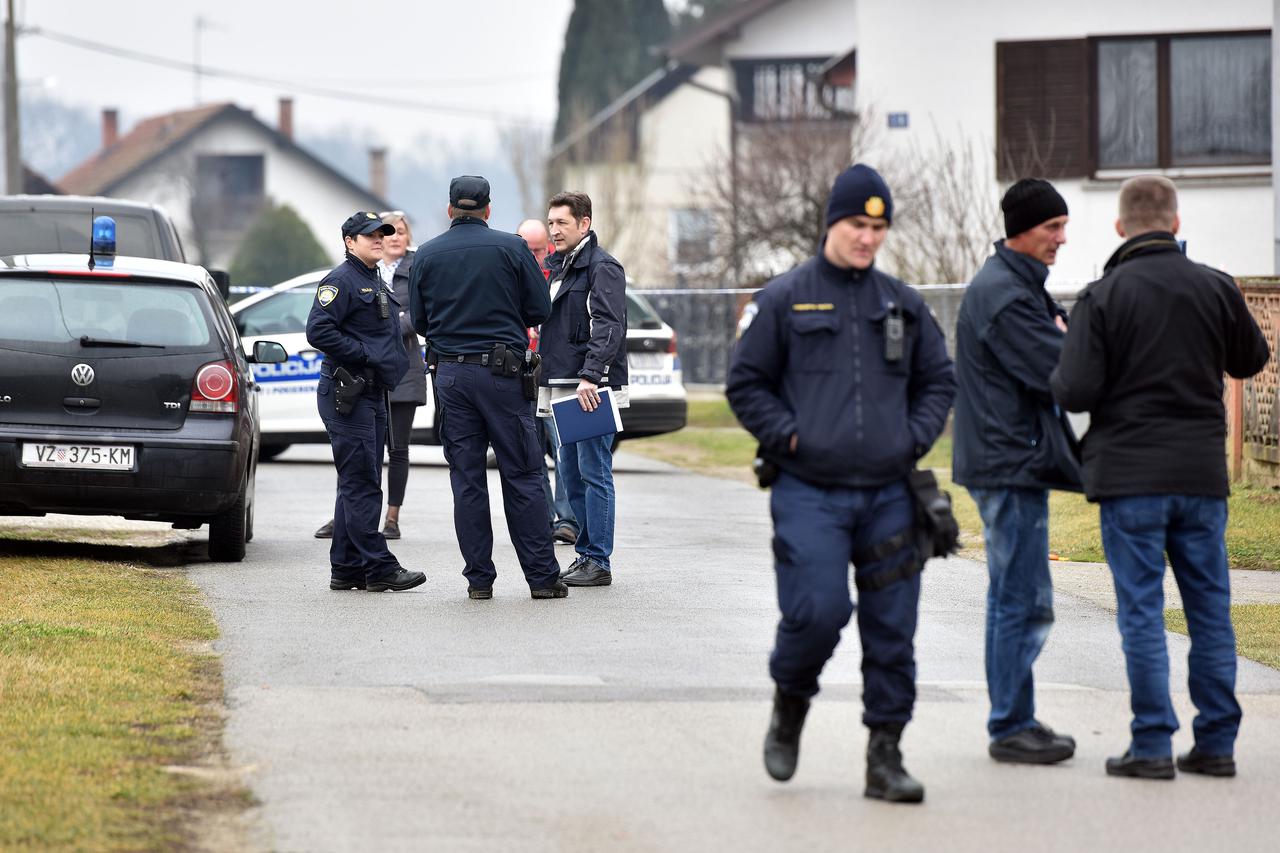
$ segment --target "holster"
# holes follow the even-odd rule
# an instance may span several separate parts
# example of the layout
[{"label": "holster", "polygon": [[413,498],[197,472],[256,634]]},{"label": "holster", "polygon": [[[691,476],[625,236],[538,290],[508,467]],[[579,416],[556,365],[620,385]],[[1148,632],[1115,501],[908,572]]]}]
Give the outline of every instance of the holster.
[{"label": "holster", "polygon": [[497,375],[514,377],[520,375],[522,363],[519,356],[513,351],[509,351],[505,345],[500,343],[494,345],[489,354],[489,368],[492,374]]},{"label": "holster", "polygon": [[940,489],[932,469],[915,469],[908,476],[909,487],[915,502],[917,545],[922,558],[943,557],[956,552],[959,547],[959,526],[953,512],[950,494]]},{"label": "holster", "polygon": [[541,368],[541,355],[531,350],[526,350],[521,377],[522,391],[525,400],[532,402],[537,400]]},{"label": "holster", "polygon": [[344,367],[339,366],[333,372],[333,390],[335,401],[335,406],[337,413],[344,416],[351,413],[357,400],[364,392],[366,382],[363,376],[354,376]]}]

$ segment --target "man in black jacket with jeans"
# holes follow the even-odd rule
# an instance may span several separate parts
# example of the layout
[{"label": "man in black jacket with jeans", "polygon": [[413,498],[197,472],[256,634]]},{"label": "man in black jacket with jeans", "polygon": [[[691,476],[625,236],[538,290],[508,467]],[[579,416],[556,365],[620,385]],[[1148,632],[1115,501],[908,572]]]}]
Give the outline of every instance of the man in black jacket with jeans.
[{"label": "man in black jacket with jeans", "polygon": [[989,575],[985,639],[985,662],[991,708],[988,720],[989,754],[997,761],[1044,764],[1065,760],[1074,754],[1074,739],[1054,732],[1036,720],[1032,669],[1053,623],[1053,588],[1048,566],[1048,489],[1078,487],[1078,468],[1053,453],[1058,425],[1048,379],[1058,359],[1065,329],[1065,312],[1043,287],[1059,247],[1066,242],[1067,204],[1047,181],[1026,178],[1012,185],[1002,200],[1007,238],[1001,241],[967,289],[958,315],[956,349],[957,395],[954,420],[953,471],[955,481],[969,488],[982,517]]},{"label": "man in black jacket with jeans", "polygon": [[1170,701],[1163,615],[1163,582],[1166,552],[1183,600],[1192,645],[1188,661],[1190,696],[1199,713],[1194,721],[1195,747],[1177,759],[1177,770],[1215,776],[1235,775],[1233,749],[1242,713],[1234,694],[1236,655],[1230,612],[1229,576],[1224,539],[1229,489],[1225,459],[1226,422],[1223,398],[1223,373],[1242,379],[1258,373],[1269,358],[1268,346],[1233,279],[1224,273],[1188,260],[1174,236],[1179,228],[1175,185],[1163,176],[1141,176],[1126,181],[1120,192],[1117,232],[1126,240],[1106,264],[1104,276],[1087,287],[1074,307],[1060,365],[1051,378],[1054,396],[1068,411],[1090,411],[1091,426],[1084,442],[1084,485],[1089,500],[1099,502],[1102,540],[1115,583],[1120,628],[1131,691],[1131,742],[1126,753],[1105,763],[1109,775],[1169,779],[1175,776],[1170,737],[1179,726]]}]

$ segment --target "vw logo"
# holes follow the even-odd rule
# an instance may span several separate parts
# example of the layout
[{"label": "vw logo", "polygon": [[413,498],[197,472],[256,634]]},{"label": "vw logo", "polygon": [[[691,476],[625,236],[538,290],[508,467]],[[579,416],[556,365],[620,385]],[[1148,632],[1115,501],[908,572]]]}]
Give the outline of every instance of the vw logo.
[{"label": "vw logo", "polygon": [[89,364],[82,363],[77,365],[72,369],[71,376],[73,381],[80,386],[88,386],[94,381],[95,375],[93,368]]}]

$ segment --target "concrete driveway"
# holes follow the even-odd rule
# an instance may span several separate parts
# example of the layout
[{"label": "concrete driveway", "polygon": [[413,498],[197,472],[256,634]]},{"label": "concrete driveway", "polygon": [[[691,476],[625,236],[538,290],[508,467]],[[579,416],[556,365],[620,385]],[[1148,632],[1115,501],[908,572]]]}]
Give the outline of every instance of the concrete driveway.
[{"label": "concrete driveway", "polygon": [[[982,632],[985,567],[962,559],[932,564],[926,572],[918,641],[920,702],[904,741],[907,766],[928,788],[923,807],[895,806],[862,799],[863,752],[857,638],[851,630],[827,669],[804,735],[800,770],[786,786],[767,779],[759,756],[772,692],[765,665],[776,620],[766,494],[743,484],[692,475],[624,452],[617,457],[619,505],[614,587],[573,590],[566,601],[531,601],[503,528],[495,474],[492,479],[499,577],[492,602],[469,601],[453,534],[447,472],[432,449],[415,447],[400,541],[391,546],[406,567],[427,571],[427,584],[404,595],[328,591],[327,544],[310,536],[331,513],[334,475],[323,448],[301,448],[259,468],[257,537],[242,565],[199,564],[190,569],[221,626],[228,707],[227,746],[261,803],[252,813],[254,845],[275,850],[601,851],[960,850],[1275,850],[1280,779],[1280,672],[1241,660],[1239,683],[1246,716],[1237,754],[1241,776],[1230,781],[1184,776],[1171,783],[1106,778],[1102,761],[1127,745],[1128,698],[1115,619],[1098,601],[1059,592],[1055,629],[1037,669],[1039,718],[1080,742],[1074,760],[1048,769],[996,765],[986,755]],[[1183,723],[1175,747],[1189,748],[1191,710],[1185,689],[1186,639],[1169,636],[1176,700]]]}]

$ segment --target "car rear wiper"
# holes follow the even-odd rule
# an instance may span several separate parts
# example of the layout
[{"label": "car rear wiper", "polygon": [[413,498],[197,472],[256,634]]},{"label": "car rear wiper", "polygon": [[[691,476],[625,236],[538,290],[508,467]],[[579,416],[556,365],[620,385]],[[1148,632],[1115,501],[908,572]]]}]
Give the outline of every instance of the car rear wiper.
[{"label": "car rear wiper", "polygon": [[82,335],[79,339],[81,346],[96,346],[117,347],[140,348],[157,348],[164,349],[165,345],[147,344],[135,341],[106,339],[94,338],[87,335]]}]

